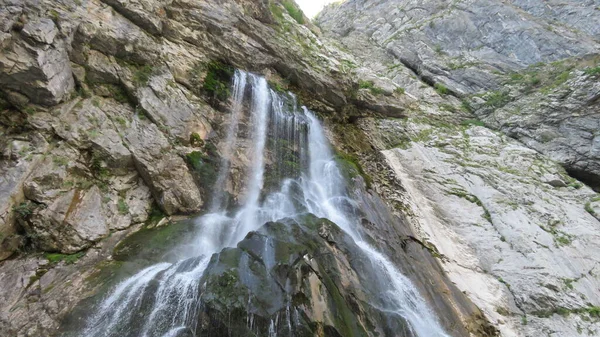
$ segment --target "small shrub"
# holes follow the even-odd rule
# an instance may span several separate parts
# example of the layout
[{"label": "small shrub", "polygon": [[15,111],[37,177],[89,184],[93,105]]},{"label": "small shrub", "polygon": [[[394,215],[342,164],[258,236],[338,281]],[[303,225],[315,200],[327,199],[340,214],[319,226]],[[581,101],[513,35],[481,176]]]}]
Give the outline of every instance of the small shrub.
[{"label": "small shrub", "polygon": [[470,125],[479,126],[485,126],[485,125],[482,121],[475,119],[469,119],[461,122],[461,125],[466,126],[472,126]]},{"label": "small shrub", "polygon": [[487,98],[485,105],[491,107],[495,108],[499,108],[505,105],[509,102],[510,98],[507,93],[499,91],[493,91]]},{"label": "small shrub", "polygon": [[400,95],[404,95],[405,93],[405,89],[401,87],[397,87],[394,91],[396,93]]},{"label": "small shrub", "polygon": [[600,75],[600,66],[596,66],[598,67],[589,67],[583,70],[585,74],[593,76]]},{"label": "small shrub", "polygon": [[123,198],[119,198],[117,205],[118,210],[120,214],[124,215],[129,214],[129,207],[125,200]]},{"label": "small shrub", "polygon": [[152,66],[148,65],[146,65],[138,67],[134,73],[133,78],[134,83],[138,86],[143,86],[147,84],[151,76],[152,76],[153,70]]},{"label": "small shrub", "polygon": [[299,9],[293,0],[283,0],[282,3],[283,6],[291,17],[298,23],[301,24],[305,24],[304,15],[301,9]]},{"label": "small shrub", "polygon": [[26,218],[33,213],[33,211],[35,208],[35,204],[32,203],[28,201],[27,202],[23,202],[18,205],[13,206],[13,210],[16,214],[18,218],[24,219]]},{"label": "small shrub", "polygon": [[440,83],[436,83],[435,82],[434,87],[436,91],[439,95],[447,95],[449,92],[448,88],[442,84]]}]

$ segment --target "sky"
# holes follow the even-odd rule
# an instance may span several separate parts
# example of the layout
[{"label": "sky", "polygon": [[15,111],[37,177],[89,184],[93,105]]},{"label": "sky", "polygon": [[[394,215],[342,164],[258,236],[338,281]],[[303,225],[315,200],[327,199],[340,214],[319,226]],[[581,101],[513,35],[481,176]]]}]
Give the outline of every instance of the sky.
[{"label": "sky", "polygon": [[295,0],[307,17],[312,18],[327,4],[337,1],[338,0]]}]

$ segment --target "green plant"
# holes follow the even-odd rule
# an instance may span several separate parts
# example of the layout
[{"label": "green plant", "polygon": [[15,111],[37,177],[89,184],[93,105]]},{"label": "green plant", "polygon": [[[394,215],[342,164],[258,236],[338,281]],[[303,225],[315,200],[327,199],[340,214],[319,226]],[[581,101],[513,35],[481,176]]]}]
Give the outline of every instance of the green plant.
[{"label": "green plant", "polygon": [[129,207],[125,200],[123,198],[119,198],[117,205],[118,210],[120,214],[124,215],[129,214]]},{"label": "green plant", "polygon": [[593,76],[600,75],[600,66],[596,66],[598,67],[589,67],[583,70],[585,74]]},{"label": "green plant", "polygon": [[281,3],[288,13],[296,22],[300,24],[305,24],[304,15],[301,9],[297,7],[296,3],[292,0],[282,0],[282,2]]},{"label": "green plant", "polygon": [[439,95],[447,95],[449,92],[448,88],[442,84],[440,83],[435,83],[434,86],[434,88]]},{"label": "green plant", "polygon": [[374,82],[370,80],[366,81],[367,80],[359,80],[359,88],[362,89],[369,89],[370,92],[376,95],[383,94],[384,92],[384,90],[380,88],[375,86]]},{"label": "green plant", "polygon": [[190,136],[190,144],[195,147],[201,147],[204,145],[204,141],[198,133],[192,133]]},{"label": "green plant", "polygon": [[586,211],[590,214],[594,216],[596,215],[596,213],[592,207],[591,204],[591,202],[587,202],[584,207]]},{"label": "green plant", "polygon": [[434,47],[434,51],[439,55],[442,55],[444,53],[442,48],[440,44],[436,44]]},{"label": "green plant", "polygon": [[485,105],[491,107],[495,108],[499,108],[507,104],[510,100],[508,93],[500,91],[492,91],[488,96]]},{"label": "green plant", "polygon": [[475,119],[467,119],[469,120],[465,120],[461,121],[461,125],[466,126],[472,126],[470,125],[479,126],[485,126],[485,125],[482,121]]},{"label": "green plant", "polygon": [[64,260],[65,264],[73,264],[79,260],[79,259],[85,255],[85,252],[77,252],[79,253],[71,254],[49,253],[45,253],[45,258],[52,264],[56,264]]},{"label": "green plant", "polygon": [[24,219],[31,215],[36,206],[32,202],[26,201],[28,202],[23,202],[18,205],[13,206],[13,210],[19,218]]},{"label": "green plant", "polygon": [[396,87],[398,88],[395,88],[394,92],[400,95],[404,95],[405,93],[405,89],[401,87]]},{"label": "green plant", "polygon": [[153,72],[153,67],[150,65],[142,65],[144,66],[137,67],[137,68],[134,73],[133,78],[134,83],[138,86],[143,86],[147,84]]},{"label": "green plant", "polygon": [[231,66],[220,61],[213,60],[203,65],[198,65],[194,71],[199,72],[203,68],[206,72],[202,86],[202,89],[207,93],[211,95],[213,99],[224,101],[230,96],[230,82],[234,72],[234,68]]},{"label": "green plant", "polygon": [[127,123],[125,119],[119,116],[114,119],[121,125],[124,126],[126,126]]},{"label": "green plant", "polygon": [[68,162],[69,164],[69,159],[65,157],[59,156],[53,156],[53,163],[58,166],[67,166]]}]

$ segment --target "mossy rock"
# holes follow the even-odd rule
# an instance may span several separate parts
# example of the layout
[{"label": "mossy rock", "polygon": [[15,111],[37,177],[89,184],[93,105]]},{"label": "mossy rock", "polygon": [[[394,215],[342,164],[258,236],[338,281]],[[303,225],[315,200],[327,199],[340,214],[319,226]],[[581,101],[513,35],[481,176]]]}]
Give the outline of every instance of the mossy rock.
[{"label": "mossy rock", "polygon": [[195,233],[195,227],[192,221],[184,221],[157,227],[146,227],[135,233],[134,233],[118,243],[113,252],[113,258],[118,261],[144,260],[150,262],[157,262],[164,259],[167,254],[177,245],[180,244]]}]

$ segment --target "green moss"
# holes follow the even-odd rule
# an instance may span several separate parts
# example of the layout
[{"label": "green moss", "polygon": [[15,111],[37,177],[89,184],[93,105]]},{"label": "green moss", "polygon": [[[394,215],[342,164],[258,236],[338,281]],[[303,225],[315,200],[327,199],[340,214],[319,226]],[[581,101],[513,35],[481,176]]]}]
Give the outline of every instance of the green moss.
[{"label": "green moss", "polygon": [[114,259],[118,261],[130,261],[134,259],[151,263],[159,260],[173,248],[176,244],[180,244],[193,235],[194,225],[190,222],[180,222],[151,228],[146,227],[132,234],[117,244],[113,252]]},{"label": "green moss", "polygon": [[268,83],[270,87],[271,88],[276,91],[282,93],[286,93],[287,91],[286,86],[277,81],[275,81],[269,80]]},{"label": "green moss", "polygon": [[350,178],[358,174],[362,176],[365,182],[367,189],[371,189],[372,185],[372,178],[364,171],[357,158],[349,153],[345,153],[339,152],[336,156],[336,160],[339,165],[341,169],[343,174]]},{"label": "green moss", "polygon": [[192,133],[190,136],[190,145],[194,146],[195,147],[200,147],[204,146],[204,141],[198,133]]},{"label": "green moss", "polygon": [[216,147],[211,143],[206,143],[203,149],[205,152],[198,151],[194,151],[186,155],[186,158],[201,186],[208,188],[212,188],[216,180],[219,164],[219,156]]},{"label": "green moss", "polygon": [[85,255],[85,252],[77,252],[79,253],[71,254],[49,253],[45,253],[45,258],[52,264],[56,264],[64,260],[65,264],[73,264],[79,260],[79,259]]},{"label": "green moss", "polygon": [[204,93],[210,95],[215,102],[215,100],[224,101],[230,96],[230,84],[234,73],[234,69],[232,66],[218,60],[214,60],[204,64],[200,63],[195,66],[192,71],[192,84],[197,87],[200,85],[200,74],[204,72],[206,73],[201,84],[201,88]]}]

